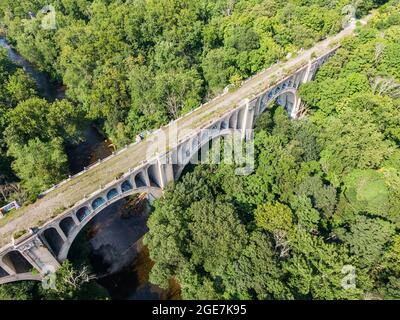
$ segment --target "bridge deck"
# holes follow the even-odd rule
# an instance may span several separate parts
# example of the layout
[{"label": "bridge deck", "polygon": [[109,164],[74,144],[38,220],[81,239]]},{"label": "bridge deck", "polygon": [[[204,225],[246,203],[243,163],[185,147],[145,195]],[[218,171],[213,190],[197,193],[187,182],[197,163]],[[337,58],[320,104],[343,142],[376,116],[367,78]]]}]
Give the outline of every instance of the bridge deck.
[{"label": "bridge deck", "polygon": [[39,274],[34,274],[31,272],[26,272],[28,273],[23,273],[10,276],[8,276],[0,278],[0,285],[12,282],[19,281],[25,281],[29,280],[36,281],[40,281],[42,280],[42,276]]},{"label": "bridge deck", "polygon": [[[152,139],[147,139],[139,143],[131,146],[126,150],[103,162],[57,188],[32,204],[11,213],[0,221],[0,247],[9,243],[13,233],[39,226],[57,214],[61,214],[62,208],[66,209],[72,207],[86,195],[89,195],[108,183],[120,174],[126,172],[137,165],[147,157],[149,148],[155,148]],[[312,48],[302,52],[297,56],[286,62],[281,62],[258,74],[234,91],[214,99],[188,115],[178,119],[176,133],[178,140],[182,139],[189,133],[201,128],[215,118],[226,113],[231,109],[235,108],[242,101],[267,90],[273,83],[286,76],[289,70],[293,71],[307,64],[313,52],[319,57],[331,50],[333,45],[346,36],[353,32],[355,26],[350,26],[338,34],[319,43]],[[165,127],[155,133],[161,141],[166,139],[170,140],[167,135],[168,129]]]}]

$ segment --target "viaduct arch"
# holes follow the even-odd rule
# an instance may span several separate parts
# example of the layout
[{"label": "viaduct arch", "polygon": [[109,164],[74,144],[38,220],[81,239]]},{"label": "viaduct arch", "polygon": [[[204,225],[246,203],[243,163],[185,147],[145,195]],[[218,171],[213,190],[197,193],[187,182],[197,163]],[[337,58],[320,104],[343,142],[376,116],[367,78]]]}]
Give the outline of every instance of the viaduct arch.
[{"label": "viaduct arch", "polygon": [[[304,64],[274,84],[259,89],[258,93],[246,98],[223,114],[217,114],[204,126],[194,129],[191,134],[180,140],[175,145],[169,146],[164,153],[155,155],[141,162],[135,167],[113,178],[108,183],[89,195],[83,195],[80,200],[60,214],[55,216],[39,226],[30,229],[29,235],[0,248],[0,284],[23,280],[39,280],[48,274],[50,269],[55,271],[67,257],[71,244],[83,227],[101,211],[111,204],[123,198],[136,193],[146,193],[150,199],[161,197],[162,191],[169,182],[178,180],[185,167],[193,157],[197,153],[206,145],[215,139],[226,136],[233,131],[239,133],[244,140],[248,129],[253,128],[258,117],[267,110],[272,101],[276,101],[287,110],[289,118],[297,119],[301,106],[301,101],[297,94],[298,89],[301,84],[310,81],[318,69],[339,47],[335,47],[319,57]],[[191,118],[189,113],[186,117]]]}]

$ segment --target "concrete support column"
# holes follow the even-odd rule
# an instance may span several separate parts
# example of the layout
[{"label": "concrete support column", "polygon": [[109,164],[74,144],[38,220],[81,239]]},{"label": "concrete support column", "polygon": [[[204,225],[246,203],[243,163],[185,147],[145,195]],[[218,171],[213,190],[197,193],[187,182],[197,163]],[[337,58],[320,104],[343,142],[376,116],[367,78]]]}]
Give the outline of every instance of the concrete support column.
[{"label": "concrete support column", "polygon": [[165,165],[164,166],[164,173],[167,184],[173,181],[174,181],[173,166],[173,165],[169,163]]},{"label": "concrete support column", "polygon": [[164,165],[162,161],[158,157],[157,162],[158,175],[159,179],[158,184],[160,185],[161,189],[164,189],[166,187],[167,183],[166,174],[165,175]]},{"label": "concrete support column", "polygon": [[[245,105],[245,109],[244,114],[242,118],[243,119],[238,119],[238,124],[240,120],[241,122],[242,138],[243,138],[245,131],[246,133],[248,113],[249,107],[249,99],[245,99],[241,104],[241,105]],[[239,111],[238,115],[240,113]],[[240,125],[236,126],[239,127],[239,126]]]},{"label": "concrete support column", "polygon": [[[236,129],[238,126],[238,111],[235,111],[233,115],[231,117],[233,118],[232,122],[233,124],[233,128],[231,129]],[[229,121],[229,126],[231,122],[232,121]]]},{"label": "concrete support column", "polygon": [[302,80],[302,83],[305,83],[311,80],[311,74],[312,62],[313,61],[309,60],[308,65],[306,71]]},{"label": "concrete support column", "polygon": [[6,263],[5,264],[0,256],[0,267],[10,275],[15,275],[16,273],[16,272],[13,268],[9,267]]},{"label": "concrete support column", "polygon": [[249,99],[246,99],[245,102],[246,106],[245,108],[245,112],[243,120],[242,129],[242,139],[244,139],[246,135],[246,130],[248,129],[252,129],[253,127],[254,117],[256,100],[249,101]]},{"label": "concrete support column", "polygon": [[147,194],[147,198],[150,204],[153,203],[154,200],[159,198],[163,196],[163,191],[159,189],[153,189]]},{"label": "concrete support column", "polygon": [[60,264],[50,251],[45,245],[43,241],[37,236],[36,236],[28,242],[22,245],[18,248],[22,255],[43,275],[45,275],[50,271],[54,272],[59,268]]},{"label": "concrete support column", "polygon": [[254,116],[256,117],[261,114],[261,109],[262,99],[263,95],[262,95],[258,97],[256,102],[255,107]]},{"label": "concrete support column", "polygon": [[20,252],[25,259],[37,270],[40,271],[41,266],[39,262],[32,257],[33,256],[29,254],[29,250],[27,250],[25,251]]},{"label": "concrete support column", "polygon": [[57,232],[65,243],[68,240],[65,234],[58,224],[53,227],[55,228]]},{"label": "concrete support column", "polygon": [[79,219],[77,218],[75,213],[74,212],[71,216],[71,217],[73,220],[76,226],[78,226],[80,223]]},{"label": "concrete support column", "polygon": [[289,115],[291,119],[296,119],[300,110],[301,104],[301,98],[296,95],[294,103],[291,114]]},{"label": "concrete support column", "polygon": [[162,159],[160,158],[157,159],[158,171],[160,179],[160,185],[163,190],[168,184],[170,182],[174,181],[173,167],[172,162],[172,156],[171,154],[169,155],[165,155]]},{"label": "concrete support column", "polygon": [[142,170],[143,174],[143,175],[145,182],[146,186],[150,187],[151,185],[149,176],[148,171],[146,168],[143,172]]}]

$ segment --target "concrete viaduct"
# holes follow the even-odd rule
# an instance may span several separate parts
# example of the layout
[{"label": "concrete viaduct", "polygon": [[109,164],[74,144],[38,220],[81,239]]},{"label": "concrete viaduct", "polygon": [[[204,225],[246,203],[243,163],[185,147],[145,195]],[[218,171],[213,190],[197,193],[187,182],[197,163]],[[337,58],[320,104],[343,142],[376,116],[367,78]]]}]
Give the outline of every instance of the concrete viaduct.
[{"label": "concrete viaduct", "polygon": [[[297,94],[297,90],[301,84],[311,80],[320,66],[332,56],[339,47],[339,40],[353,32],[354,26],[350,26],[334,37],[326,39],[307,51],[302,51],[295,58],[277,64],[244,82],[241,87],[232,92],[227,92],[177,120],[173,122],[177,129],[177,144],[170,143],[170,137],[162,138],[167,140],[167,148],[156,152],[150,156],[143,151],[148,149],[152,139],[165,132],[171,124],[160,129],[144,140],[129,146],[78,175],[69,179],[47,192],[36,203],[21,209],[23,213],[0,227],[0,284],[22,280],[40,280],[51,271],[55,271],[67,257],[71,245],[77,235],[87,223],[107,206],[127,196],[138,193],[146,193],[151,200],[160,197],[165,186],[170,182],[177,180],[192,156],[200,150],[202,146],[231,130],[238,130],[242,132],[253,127],[257,119],[273,101],[285,107],[290,118],[297,118],[302,103]],[[27,230],[24,235],[14,239],[11,235],[20,230]],[[172,164],[171,158],[180,158],[179,164]]]}]

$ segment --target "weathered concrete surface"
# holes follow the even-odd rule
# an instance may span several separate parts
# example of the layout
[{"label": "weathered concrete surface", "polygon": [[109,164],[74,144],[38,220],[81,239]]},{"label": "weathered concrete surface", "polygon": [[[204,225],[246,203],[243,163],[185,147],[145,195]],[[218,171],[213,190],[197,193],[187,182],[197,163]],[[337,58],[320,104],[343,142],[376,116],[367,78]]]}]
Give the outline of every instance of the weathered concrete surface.
[{"label": "weathered concrete surface", "polygon": [[[152,139],[147,139],[139,143],[131,146],[125,151],[98,165],[47,194],[44,198],[40,199],[33,204],[14,212],[0,221],[0,247],[10,242],[12,233],[39,226],[44,222],[62,213],[63,209],[71,208],[85,196],[91,194],[114,179],[122,173],[127,172],[131,168],[146,160],[149,150],[156,152]],[[312,48],[302,52],[296,57],[286,62],[279,63],[260,73],[245,83],[235,91],[219,97],[204,105],[190,114],[179,119],[176,123],[176,132],[171,132],[165,127],[154,134],[159,141],[165,141],[167,146],[172,139],[169,135],[177,136],[178,140],[183,139],[194,131],[199,130],[211,120],[219,117],[236,107],[246,98],[251,98],[260,93],[265,91],[279,80],[296,70],[306,65],[312,56],[320,56],[329,51],[343,38],[351,34],[355,28],[353,24],[338,34],[319,43]],[[157,150],[161,153],[167,150]]]}]

